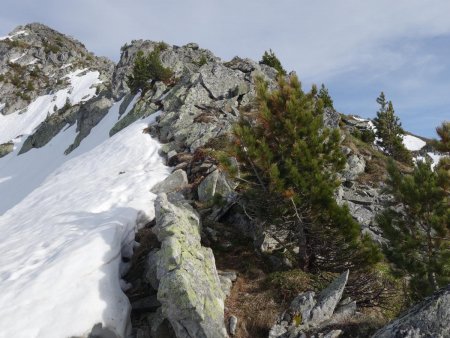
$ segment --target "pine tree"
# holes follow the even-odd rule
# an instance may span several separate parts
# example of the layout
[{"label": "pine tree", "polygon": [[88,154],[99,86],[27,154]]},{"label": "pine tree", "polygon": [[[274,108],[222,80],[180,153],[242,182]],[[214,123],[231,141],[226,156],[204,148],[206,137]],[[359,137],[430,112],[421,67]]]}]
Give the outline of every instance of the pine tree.
[{"label": "pine tree", "polygon": [[[449,178],[446,182],[450,182],[450,122],[443,122],[440,126],[435,129],[440,139],[438,140],[434,140],[430,143],[439,151],[447,155],[441,158],[438,164],[435,169],[443,176],[447,176]],[[446,185],[448,186],[444,186],[444,190],[450,195],[450,184]]]},{"label": "pine tree", "polygon": [[270,49],[269,51],[265,51],[260,62],[260,64],[264,64],[274,68],[277,70],[279,75],[286,75],[286,72],[282,65],[280,61],[273,51]]},{"label": "pine tree", "polygon": [[379,96],[376,101],[381,106],[377,113],[377,117],[373,121],[376,128],[376,135],[378,139],[377,144],[384,149],[386,153],[392,156],[397,160],[407,163],[411,163],[411,155],[407,149],[403,146],[403,139],[404,131],[401,126],[400,120],[396,115],[391,101],[387,101],[383,92]]},{"label": "pine tree", "polygon": [[430,163],[418,162],[412,175],[403,175],[391,160],[388,168],[390,176],[388,182],[388,191],[395,197],[394,204],[379,215],[377,220],[384,233],[384,237],[389,241],[385,246],[385,250],[388,257],[402,273],[410,277],[410,286],[413,299],[420,299],[450,282],[450,206],[449,194],[444,187],[448,187],[450,177],[441,171],[432,171]]},{"label": "pine tree", "polygon": [[166,48],[162,43],[159,43],[152,52],[145,56],[143,51],[139,50],[136,55],[133,67],[132,74],[127,77],[127,84],[132,93],[137,93],[140,89],[144,92],[151,88],[153,81],[162,81],[166,83],[169,83],[173,75],[172,69],[164,67],[160,59],[160,51]]},{"label": "pine tree", "polygon": [[290,230],[297,240],[300,251],[298,255],[299,266],[305,270],[325,267],[336,270],[353,267],[356,261],[363,262],[376,261],[379,257],[375,248],[363,250],[359,226],[352,218],[347,209],[338,206],[333,195],[339,184],[336,173],[345,165],[345,158],[340,149],[340,137],[339,130],[325,128],[323,124],[323,105],[316,99],[317,91],[304,93],[296,76],[291,76],[287,82],[282,76],[278,80],[279,89],[272,92],[268,91],[267,84],[259,79],[257,86],[259,108],[255,116],[243,118],[235,130],[237,156],[247,174],[245,180],[251,183],[246,196],[247,210],[253,208],[257,217],[261,220],[269,220],[277,225]]},{"label": "pine tree", "polygon": [[440,126],[436,128],[437,135],[441,138],[438,140],[433,140],[432,144],[436,149],[437,150],[441,152],[446,153],[450,152],[450,122],[443,122]]},{"label": "pine tree", "polygon": [[318,94],[318,98],[322,100],[324,108],[330,108],[334,109],[333,102],[333,101],[330,95],[329,94],[328,89],[322,84]]}]

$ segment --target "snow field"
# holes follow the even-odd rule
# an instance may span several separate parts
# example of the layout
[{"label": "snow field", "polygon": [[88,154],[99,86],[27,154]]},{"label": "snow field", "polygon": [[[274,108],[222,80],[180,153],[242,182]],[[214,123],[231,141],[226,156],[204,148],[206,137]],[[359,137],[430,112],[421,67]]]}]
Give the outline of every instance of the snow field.
[{"label": "snow field", "polygon": [[[169,171],[158,154],[159,143],[141,132],[158,114],[136,122],[112,137],[108,137],[109,130],[118,120],[119,101],[73,152],[66,157],[63,152],[73,141],[76,134],[75,126],[65,129],[43,148],[35,149],[17,157],[17,150],[0,160],[0,208],[3,204],[4,214],[0,216],[0,302],[0,337],[35,337],[56,338],[86,335],[95,324],[101,323],[120,335],[125,335],[130,304],[121,290],[122,257],[131,255],[136,226],[154,217],[153,201],[156,196],[149,192],[150,188],[168,175]],[[3,202],[15,198],[13,205]],[[15,188],[21,186],[22,190],[16,193]]]}]

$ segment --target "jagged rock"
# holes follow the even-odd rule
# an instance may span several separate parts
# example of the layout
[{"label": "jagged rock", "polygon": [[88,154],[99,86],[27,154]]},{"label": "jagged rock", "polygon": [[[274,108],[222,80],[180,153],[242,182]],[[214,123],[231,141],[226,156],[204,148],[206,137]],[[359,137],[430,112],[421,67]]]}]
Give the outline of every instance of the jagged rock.
[{"label": "jagged rock", "polygon": [[200,184],[197,189],[199,200],[203,202],[207,201],[211,201],[215,195],[220,195],[224,197],[228,194],[233,191],[233,189],[230,184],[224,173],[218,170],[215,170],[204,179]]},{"label": "jagged rock", "polygon": [[232,315],[229,319],[229,332],[233,337],[236,333],[238,320],[236,316]]},{"label": "jagged rock", "polygon": [[351,155],[350,156],[347,160],[346,166],[342,174],[343,178],[348,181],[354,180],[360,174],[364,172],[366,163],[365,162],[364,158],[355,154]]},{"label": "jagged rock", "polygon": [[233,97],[246,94],[249,90],[249,86],[242,75],[220,64],[211,64],[206,67],[202,67],[200,70],[200,80],[203,86],[214,99],[219,100]]},{"label": "jagged rock", "polygon": [[61,109],[60,111],[47,117],[46,120],[39,125],[33,134],[28,136],[19,152],[21,154],[25,153],[33,148],[40,148],[44,146],[64,128],[67,124],[72,125],[77,122],[76,121],[79,109],[79,105],[75,106]]},{"label": "jagged rock", "polygon": [[324,109],[323,114],[323,118],[324,126],[328,128],[339,128],[339,123],[341,119],[340,114],[337,112],[332,108],[328,107]]},{"label": "jagged rock", "polygon": [[154,249],[147,255],[144,277],[147,282],[152,286],[154,290],[157,290],[159,285],[159,281],[157,277],[157,270],[159,258],[158,255],[158,249]]},{"label": "jagged rock", "polygon": [[153,230],[161,243],[161,248],[158,254],[157,277],[159,281],[158,294],[158,299],[161,303],[162,315],[169,320],[178,338],[197,337],[201,338],[212,337],[227,337],[226,330],[224,326],[224,296],[221,289],[220,282],[215,266],[214,258],[211,249],[202,247],[200,243],[200,229],[199,216],[186,201],[169,201],[165,194],[159,194],[155,204],[156,212],[156,224]]},{"label": "jagged rock", "polygon": [[352,316],[356,313],[357,308],[356,301],[352,301],[349,297],[345,300],[340,302],[334,312],[333,317],[333,321],[337,321],[338,322],[348,318]]},{"label": "jagged rock", "polygon": [[12,142],[7,142],[9,143],[0,144],[0,158],[5,156],[14,150],[14,143]]},{"label": "jagged rock", "polygon": [[156,295],[152,295],[135,301],[131,303],[132,309],[135,311],[154,311],[161,306],[161,304],[157,299]]},{"label": "jagged rock", "polygon": [[149,333],[151,338],[175,338],[177,337],[169,321],[165,317],[162,312],[160,307],[156,312],[150,313],[147,318],[148,322],[150,326],[150,331]]},{"label": "jagged rock", "polygon": [[230,292],[231,292],[232,284],[237,278],[236,272],[228,271],[218,271],[219,278],[221,285],[222,290],[225,296],[229,296]]},{"label": "jagged rock", "polygon": [[372,338],[389,338],[393,337],[404,338],[439,338],[450,337],[450,284],[445,287],[407,311],[398,318],[374,334]]},{"label": "jagged rock", "polygon": [[65,152],[67,154],[77,148],[83,139],[88,136],[90,132],[103,118],[107,114],[113,103],[112,100],[106,97],[98,97],[91,100],[86,104],[81,106],[78,113],[77,126],[77,131],[78,133],[73,143],[68,148]]},{"label": "jagged rock", "polygon": [[[270,330],[269,337],[271,338],[282,337],[280,338],[303,337],[312,327],[316,332],[320,329],[321,325],[333,319],[335,309],[341,298],[348,279],[349,271],[347,270],[338,277],[325,289],[316,297],[315,292],[311,291],[306,292],[299,295],[291,302],[289,309],[280,316],[277,322]],[[339,318],[342,319],[344,318],[341,313]]]},{"label": "jagged rock", "polygon": [[316,306],[311,310],[310,324],[317,325],[329,319],[333,314],[335,309],[341,298],[346,284],[348,279],[349,272],[348,270],[343,273],[336,279],[324,290],[319,294]]},{"label": "jagged rock", "polygon": [[173,192],[178,191],[188,185],[188,180],[186,172],[184,170],[178,169],[173,172],[165,179],[154,186],[150,191],[156,194],[161,193],[169,193]]}]

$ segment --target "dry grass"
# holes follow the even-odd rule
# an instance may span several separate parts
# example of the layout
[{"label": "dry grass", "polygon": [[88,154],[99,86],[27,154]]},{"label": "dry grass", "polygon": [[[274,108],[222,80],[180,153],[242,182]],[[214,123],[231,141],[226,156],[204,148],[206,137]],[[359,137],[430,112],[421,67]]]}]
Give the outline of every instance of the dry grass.
[{"label": "dry grass", "polygon": [[232,288],[231,293],[227,298],[225,304],[226,311],[225,312],[226,324],[230,315],[235,315],[238,319],[238,324],[236,337],[241,338],[250,338],[267,337],[271,327],[275,322],[277,317],[284,309],[285,305],[282,298],[277,290],[272,288],[267,282],[267,278],[270,272],[269,265],[261,256],[256,253],[251,242],[243,238],[242,235],[233,234],[234,238],[231,239],[234,245],[228,250],[215,248],[215,255],[217,268],[221,270],[232,270],[238,272],[238,277]]},{"label": "dry grass", "polygon": [[[388,176],[387,167],[388,161],[388,157],[371,144],[364,142],[348,133],[347,132],[346,138],[343,144],[351,149],[354,154],[362,155],[366,161],[366,168],[364,173],[360,174],[356,180],[358,183],[367,184],[374,186],[380,185],[380,183],[385,182]],[[407,173],[412,171],[413,168],[401,162],[395,161],[400,171]]]}]

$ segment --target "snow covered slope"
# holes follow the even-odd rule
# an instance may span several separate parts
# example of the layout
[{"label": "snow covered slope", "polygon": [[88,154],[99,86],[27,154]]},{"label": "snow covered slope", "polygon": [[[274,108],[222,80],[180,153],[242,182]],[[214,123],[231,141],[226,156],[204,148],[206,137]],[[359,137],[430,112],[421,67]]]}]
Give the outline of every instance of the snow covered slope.
[{"label": "snow covered slope", "polygon": [[[60,337],[80,336],[88,333],[96,323],[101,323],[123,336],[127,328],[127,314],[130,309],[128,300],[120,288],[121,258],[130,256],[134,240],[134,231],[137,224],[147,221],[154,213],[152,200],[155,196],[149,191],[152,186],[166,177],[169,171],[158,154],[159,143],[141,131],[155,118],[155,114],[144,120],[139,120],[109,139],[108,132],[117,120],[120,103],[116,103],[105,117],[70,155],[63,155],[64,151],[73,141],[76,134],[74,126],[64,129],[44,147],[16,156],[24,137],[16,139],[17,145],[15,151],[0,159],[0,215],[0,273],[0,337]],[[20,129],[18,121],[10,124]]]}]

